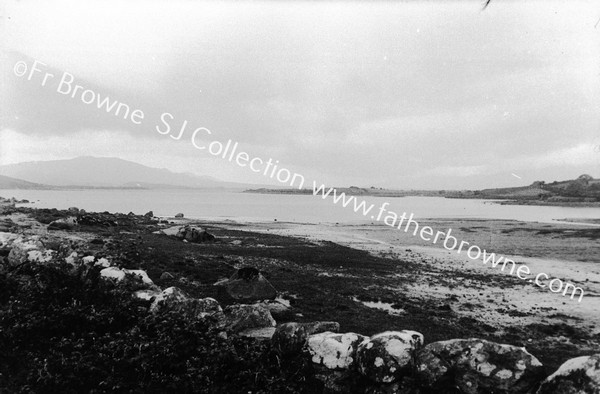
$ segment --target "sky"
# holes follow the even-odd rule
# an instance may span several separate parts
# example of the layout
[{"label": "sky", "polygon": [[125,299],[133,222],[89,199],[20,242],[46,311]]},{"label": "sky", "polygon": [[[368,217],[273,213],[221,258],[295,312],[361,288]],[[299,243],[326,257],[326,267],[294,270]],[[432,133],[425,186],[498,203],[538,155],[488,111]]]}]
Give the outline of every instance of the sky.
[{"label": "sky", "polygon": [[[196,144],[232,140],[251,157],[278,160],[280,166],[316,182],[339,186],[357,185],[404,189],[460,189],[527,185],[534,181],[571,179],[585,173],[600,178],[600,3],[593,1],[527,1],[493,0],[485,10],[481,1],[105,1],[6,1],[0,4],[0,165],[29,161],[67,159],[85,155],[122,158],[150,166],[247,183],[278,184],[270,178],[195,148],[189,135],[200,128]],[[86,98],[108,97],[145,113],[140,125],[83,102],[81,91],[89,89]],[[66,72],[74,78],[70,85],[62,84],[63,92],[80,84],[79,94],[57,92]],[[40,71],[19,76],[17,67],[22,61],[30,72],[35,60]],[[168,112],[171,132],[165,135],[161,117]],[[188,121],[182,139],[173,139],[184,121]],[[44,74],[53,74],[42,85]]]}]

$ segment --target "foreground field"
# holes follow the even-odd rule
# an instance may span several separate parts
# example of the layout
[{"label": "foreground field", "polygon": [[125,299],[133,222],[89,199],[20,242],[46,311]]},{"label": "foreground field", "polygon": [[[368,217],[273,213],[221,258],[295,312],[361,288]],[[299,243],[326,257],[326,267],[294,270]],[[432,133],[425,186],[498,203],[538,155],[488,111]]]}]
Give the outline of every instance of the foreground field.
[{"label": "foreground field", "polygon": [[[590,294],[581,305],[558,295],[529,288],[513,277],[491,273],[454,258],[442,249],[429,249],[380,226],[301,225],[285,223],[251,224],[228,222],[198,222],[170,219],[170,223],[161,225],[154,221],[133,216],[121,226],[81,225],[74,229],[50,231],[52,237],[97,259],[105,258],[124,268],[143,269],[160,289],[176,285],[194,298],[214,297],[224,307],[234,302],[215,283],[229,277],[237,268],[248,266],[258,268],[292,307],[277,316],[277,324],[287,322],[335,321],[340,323],[340,332],[353,332],[370,335],[389,330],[414,330],[423,334],[426,343],[455,338],[477,338],[524,347],[545,365],[549,374],[568,358],[596,353],[600,347],[597,317],[597,271],[585,271],[582,276],[593,278],[585,285]],[[510,244],[515,246],[510,250],[526,254],[545,247],[555,258],[566,252],[564,243],[574,242],[581,251],[574,260],[587,260],[596,255],[594,238],[598,236],[594,229],[579,232],[571,228],[509,222],[489,223],[470,221],[450,223],[460,236],[478,234],[471,239],[484,247],[502,248]],[[252,362],[260,353],[247,342],[231,344],[242,358],[235,368],[241,368],[233,378],[219,375],[214,384],[248,384],[247,375],[253,373],[274,391],[290,377],[281,372],[265,372],[273,361]],[[43,223],[69,215],[64,211],[17,209],[0,218],[13,233],[48,236],[48,229]],[[163,321],[149,323],[143,318],[149,332],[162,334],[157,343],[176,350],[185,344],[176,343],[182,324],[184,336],[195,335],[216,349],[211,355],[225,351],[209,339],[182,323]],[[63,315],[39,315],[41,321],[29,322],[29,315],[15,316],[13,307],[3,313],[4,330],[12,335],[13,341],[1,343],[7,356],[13,355],[13,362],[19,362],[19,350],[14,347],[14,338],[29,342],[27,331],[16,330],[10,325],[24,318],[22,324],[47,327],[55,318],[64,319]],[[189,243],[155,232],[160,228],[183,223],[194,223],[206,229],[216,237],[216,241],[199,244]],[[56,353],[45,355],[43,346],[33,349],[38,355],[30,363],[40,368],[20,373],[43,373],[43,356],[59,356],[72,345],[56,349],[53,336],[41,341]],[[135,338],[139,316],[136,307],[123,300],[127,307],[118,314]],[[581,266],[572,266],[563,278],[577,279],[572,273],[595,266],[593,261],[580,262]],[[172,353],[156,344],[155,351],[162,352],[179,361],[187,352]],[[557,235],[557,239],[544,246],[534,242],[540,231],[540,243],[547,242],[548,234]],[[88,337],[87,323],[70,335]],[[120,352],[109,345],[115,339],[110,335],[101,351]],[[206,366],[206,372],[194,372],[203,379],[215,372],[215,367]],[[483,242],[492,229],[498,235],[490,245]],[[43,302],[56,314],[54,302],[45,295]],[[3,300],[12,303],[17,295],[3,294]],[[141,363],[151,372],[158,365]],[[549,274],[557,275],[551,266],[543,265]],[[139,349],[140,360],[150,357]],[[23,358],[19,367],[27,369],[27,361]],[[61,294],[63,284],[51,294]],[[293,378],[297,385],[307,379]],[[449,222],[438,222],[437,226],[449,226]],[[128,362],[137,363],[135,357],[127,357]],[[77,307],[78,314],[88,310]],[[123,330],[109,325],[111,330]],[[62,327],[71,331],[77,327]],[[168,380],[168,373],[160,381]]]}]

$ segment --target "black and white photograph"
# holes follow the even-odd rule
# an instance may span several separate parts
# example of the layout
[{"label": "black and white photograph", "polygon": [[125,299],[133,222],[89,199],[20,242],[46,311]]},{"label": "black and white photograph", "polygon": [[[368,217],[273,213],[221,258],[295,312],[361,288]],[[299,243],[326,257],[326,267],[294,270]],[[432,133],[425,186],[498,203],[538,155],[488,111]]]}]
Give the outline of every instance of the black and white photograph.
[{"label": "black and white photograph", "polygon": [[285,394],[600,394],[600,2],[587,0],[0,0],[0,394],[158,393]]}]

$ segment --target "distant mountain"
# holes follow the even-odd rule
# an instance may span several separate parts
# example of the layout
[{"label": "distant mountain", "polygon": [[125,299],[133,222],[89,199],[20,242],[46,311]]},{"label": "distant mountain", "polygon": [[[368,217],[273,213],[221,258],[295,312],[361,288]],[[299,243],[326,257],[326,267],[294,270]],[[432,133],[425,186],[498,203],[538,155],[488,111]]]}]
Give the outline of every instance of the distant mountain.
[{"label": "distant mountain", "polygon": [[188,188],[245,188],[253,185],[224,182],[209,176],[199,176],[191,174],[176,173],[169,170],[149,167],[129,161],[117,158],[102,158],[85,156],[67,160],[63,160],[28,162],[0,166],[0,174],[9,177],[18,178],[27,182],[56,186],[110,187],[169,188],[179,187]]},{"label": "distant mountain", "polygon": [[35,183],[29,182],[19,179],[9,177],[0,175],[0,189],[41,189],[46,188],[48,186]]}]

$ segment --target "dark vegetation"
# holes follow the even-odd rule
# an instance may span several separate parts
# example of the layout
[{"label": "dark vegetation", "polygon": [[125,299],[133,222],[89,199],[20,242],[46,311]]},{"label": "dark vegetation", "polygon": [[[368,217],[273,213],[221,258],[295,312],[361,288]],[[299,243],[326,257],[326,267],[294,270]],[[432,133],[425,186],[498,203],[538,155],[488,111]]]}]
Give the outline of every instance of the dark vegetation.
[{"label": "dark vegetation", "polygon": [[209,331],[207,323],[176,312],[150,314],[143,302],[132,298],[130,289],[114,286],[98,280],[98,272],[92,271],[66,274],[70,266],[57,264],[49,266],[23,266],[20,279],[5,273],[0,275],[0,393],[101,393],[105,392],[156,393],[247,393],[249,388],[255,388],[256,392],[295,393],[308,385],[302,376],[310,376],[310,372],[303,372],[309,365],[300,359],[294,361],[293,368],[282,369],[276,355],[271,350],[268,343],[235,337],[224,339]]}]

